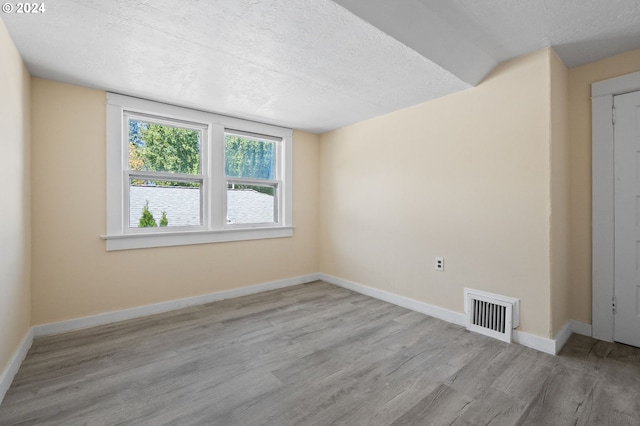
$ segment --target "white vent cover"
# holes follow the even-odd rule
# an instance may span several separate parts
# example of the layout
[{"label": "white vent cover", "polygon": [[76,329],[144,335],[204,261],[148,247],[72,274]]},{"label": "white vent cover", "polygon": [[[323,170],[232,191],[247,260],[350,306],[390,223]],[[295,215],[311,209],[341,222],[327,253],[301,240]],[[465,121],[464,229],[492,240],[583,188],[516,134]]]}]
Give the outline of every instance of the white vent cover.
[{"label": "white vent cover", "polygon": [[467,330],[473,331],[511,343],[513,329],[519,326],[519,306],[520,300],[506,296],[498,295],[477,290],[464,288],[466,323]]}]

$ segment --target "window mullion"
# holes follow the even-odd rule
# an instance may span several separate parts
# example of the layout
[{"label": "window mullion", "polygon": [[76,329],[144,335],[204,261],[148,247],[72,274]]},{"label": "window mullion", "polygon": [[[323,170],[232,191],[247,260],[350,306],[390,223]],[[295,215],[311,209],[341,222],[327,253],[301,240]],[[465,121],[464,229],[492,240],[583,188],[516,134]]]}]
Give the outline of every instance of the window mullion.
[{"label": "window mullion", "polygon": [[223,229],[226,223],[227,211],[227,197],[225,175],[225,160],[224,156],[225,150],[224,138],[225,130],[224,126],[217,124],[211,124],[209,136],[210,138],[208,159],[209,161],[209,181],[210,183],[208,192],[209,196],[210,228],[214,230],[218,230]]}]

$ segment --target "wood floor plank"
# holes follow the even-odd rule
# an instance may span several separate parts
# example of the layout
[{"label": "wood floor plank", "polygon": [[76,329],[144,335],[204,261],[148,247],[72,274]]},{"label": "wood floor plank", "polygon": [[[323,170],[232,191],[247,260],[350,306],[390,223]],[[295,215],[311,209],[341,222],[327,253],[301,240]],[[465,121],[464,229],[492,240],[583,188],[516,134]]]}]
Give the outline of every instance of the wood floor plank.
[{"label": "wood floor plank", "polygon": [[640,349],[573,335],[559,356],[553,357],[518,345],[501,342],[427,316],[319,281],[69,333],[36,338],[0,407],[0,425],[243,425],[297,426],[302,425],[471,425],[578,424],[637,425],[640,411]]},{"label": "wood floor plank", "polygon": [[512,425],[519,424],[519,420],[527,409],[528,402],[514,398],[498,390],[488,387],[481,393],[476,396],[476,397],[456,419],[451,425],[454,426],[471,426],[482,425],[491,426]]},{"label": "wood floor plank", "polygon": [[434,425],[449,425],[455,422],[464,412],[474,400],[443,384],[421,400],[413,407],[399,418],[391,424],[394,426],[401,426],[425,424]]}]

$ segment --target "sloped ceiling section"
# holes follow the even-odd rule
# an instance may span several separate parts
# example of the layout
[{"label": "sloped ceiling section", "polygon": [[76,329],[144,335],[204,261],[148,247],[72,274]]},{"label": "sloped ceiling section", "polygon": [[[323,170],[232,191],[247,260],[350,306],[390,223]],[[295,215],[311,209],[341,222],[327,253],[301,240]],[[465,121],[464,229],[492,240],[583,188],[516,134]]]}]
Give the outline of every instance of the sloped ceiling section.
[{"label": "sloped ceiling section", "polygon": [[[553,47],[569,68],[578,66],[631,50],[640,48],[640,2],[635,0],[483,0],[453,0],[450,7],[483,29],[491,39],[500,41],[500,46],[498,59],[502,61],[546,47]],[[423,1],[433,3],[429,0]]]},{"label": "sloped ceiling section", "polygon": [[497,64],[521,55],[548,47],[553,47],[568,67],[575,67],[640,47],[640,3],[636,0],[408,0],[397,1],[376,0],[334,0],[349,10],[441,66],[471,85],[477,85]]},{"label": "sloped ceiling section", "polygon": [[389,1],[385,0],[334,0],[339,4],[377,27],[425,57],[430,59],[468,84],[475,87],[499,62],[499,58],[506,55],[492,51],[497,43],[476,24],[465,16],[456,12],[452,3],[446,2],[429,2],[418,0]]}]

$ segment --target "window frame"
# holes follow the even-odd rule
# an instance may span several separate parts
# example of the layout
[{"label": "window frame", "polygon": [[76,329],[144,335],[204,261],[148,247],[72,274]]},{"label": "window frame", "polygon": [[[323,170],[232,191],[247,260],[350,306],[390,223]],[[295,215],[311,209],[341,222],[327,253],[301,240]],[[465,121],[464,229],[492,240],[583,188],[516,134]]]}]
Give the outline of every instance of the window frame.
[{"label": "window frame", "polygon": [[[226,161],[226,136],[231,135],[262,141],[266,141],[274,143],[275,166],[275,175],[273,179],[231,177],[224,174],[225,182],[225,188],[227,188],[229,183],[234,183],[239,185],[274,186],[274,212],[275,222],[251,223],[252,224],[242,223],[226,223],[224,228],[231,229],[243,228],[247,226],[258,227],[268,227],[278,223],[281,215],[280,208],[280,189],[282,186],[282,182],[279,178],[282,174],[282,162],[281,160],[283,148],[283,143],[282,138],[265,135],[260,135],[234,129],[230,129],[226,128],[224,133],[225,139],[225,163]],[[225,209],[228,205],[228,198],[227,200],[228,191],[225,191],[225,197],[224,201]],[[228,211],[226,210],[228,216]]]},{"label": "window frame", "polygon": [[[106,103],[107,180],[106,197],[106,234],[102,236],[106,243],[106,251],[250,240],[258,239],[292,237],[293,233],[292,212],[292,130],[285,128],[137,98],[108,92]],[[201,193],[201,226],[138,228],[129,228],[129,139],[128,120],[130,116],[173,125],[202,128],[200,175],[194,175],[202,178]],[[262,180],[258,182],[274,182],[278,185],[275,192],[277,217],[274,223],[240,224],[227,224],[227,178],[225,172],[225,136],[227,132],[234,134],[246,134],[276,142],[276,175],[274,180]],[[169,177],[159,172],[152,172],[158,176]]]},{"label": "window frame", "polygon": [[[123,217],[123,234],[150,234],[164,232],[207,230],[208,216],[208,211],[205,207],[208,199],[208,183],[206,177],[206,170],[208,170],[208,140],[209,133],[207,124],[168,119],[164,117],[160,117],[137,113],[124,109],[123,114],[122,150],[123,183]],[[201,135],[200,142],[200,174],[196,175],[169,172],[141,171],[132,170],[129,166],[129,119],[157,124],[173,126],[193,130],[199,130]],[[132,228],[128,225],[130,221],[130,196],[125,196],[128,191],[130,195],[130,187],[129,180],[136,177],[142,177],[151,180],[162,180],[180,182],[200,182],[200,206],[199,210],[200,220],[200,225],[145,228]]]}]

